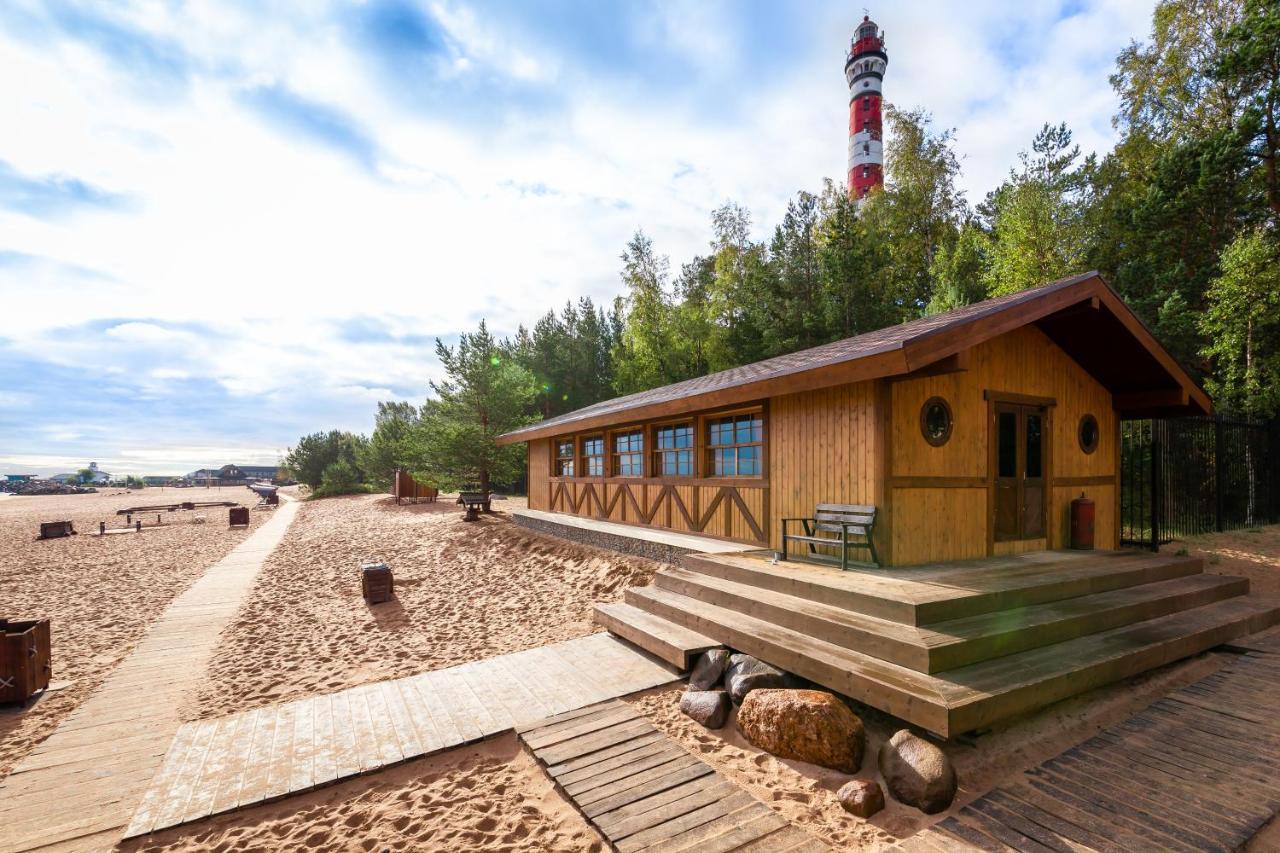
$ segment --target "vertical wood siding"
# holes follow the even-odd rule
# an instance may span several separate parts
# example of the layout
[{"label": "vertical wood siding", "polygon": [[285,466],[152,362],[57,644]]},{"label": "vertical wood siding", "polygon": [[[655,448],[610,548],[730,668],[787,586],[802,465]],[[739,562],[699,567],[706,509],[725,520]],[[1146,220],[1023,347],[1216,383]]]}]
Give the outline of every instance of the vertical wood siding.
[{"label": "vertical wood siding", "polygon": [[770,403],[771,422],[770,447],[770,547],[780,548],[780,522],[783,517],[811,517],[817,503],[871,504],[875,502],[878,461],[876,431],[876,383],[870,381],[773,398]]},{"label": "vertical wood siding", "polygon": [[550,511],[550,497],[549,478],[551,474],[551,455],[552,451],[550,439],[539,439],[528,442],[528,504],[531,509]]}]

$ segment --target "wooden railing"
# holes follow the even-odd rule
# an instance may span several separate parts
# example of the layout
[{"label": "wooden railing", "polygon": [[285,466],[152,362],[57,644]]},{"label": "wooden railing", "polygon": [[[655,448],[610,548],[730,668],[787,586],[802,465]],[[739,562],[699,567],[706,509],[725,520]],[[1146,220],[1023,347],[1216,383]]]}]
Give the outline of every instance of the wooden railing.
[{"label": "wooden railing", "polygon": [[738,480],[730,478],[702,479],[663,478],[552,478],[550,485],[550,510],[616,522],[656,527],[762,545],[767,544],[768,508],[768,482],[760,479]]}]

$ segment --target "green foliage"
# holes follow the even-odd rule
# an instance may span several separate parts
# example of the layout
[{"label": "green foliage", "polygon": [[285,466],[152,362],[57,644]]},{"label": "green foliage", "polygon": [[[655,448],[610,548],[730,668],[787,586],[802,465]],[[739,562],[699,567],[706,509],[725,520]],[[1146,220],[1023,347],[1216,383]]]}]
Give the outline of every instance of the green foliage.
[{"label": "green foliage", "polygon": [[533,374],[537,385],[534,409],[544,417],[551,417],[577,409],[612,395],[613,354],[621,339],[621,322],[617,315],[596,307],[590,298],[582,298],[576,303],[567,303],[559,315],[550,311],[536,323],[531,331],[521,326],[516,335],[512,353],[518,363]]},{"label": "green foliage", "polygon": [[286,452],[284,466],[293,478],[315,490],[321,487],[326,469],[335,462],[344,461],[359,472],[358,459],[368,441],[364,436],[337,430],[319,432],[302,437],[297,444]]},{"label": "green foliage", "polygon": [[368,487],[361,483],[361,472],[353,461],[348,458],[342,457],[327,465],[323,470],[320,487],[314,489],[312,497],[317,498],[331,497],[341,495],[368,492]]},{"label": "green foliage", "polygon": [[95,472],[87,467],[78,470],[77,475],[78,481],[82,484],[86,484],[92,482],[95,476]]},{"label": "green foliage", "polygon": [[495,340],[482,320],[477,332],[462,334],[457,348],[450,348],[437,339],[436,352],[449,378],[430,386],[435,396],[424,403],[408,443],[408,457],[412,475],[421,482],[446,490],[476,486],[487,491],[493,483],[510,484],[518,478],[524,467],[524,446],[497,446],[496,437],[538,419],[528,413],[536,397],[535,377],[511,357],[511,347]]},{"label": "green foliage", "polygon": [[395,469],[406,467],[409,453],[408,441],[411,433],[419,418],[418,408],[409,402],[379,402],[374,431],[369,440],[357,449],[357,461],[366,483],[381,491],[386,491],[390,489]]},{"label": "green foliage", "polygon": [[1067,125],[1045,125],[1032,141],[1032,151],[1020,153],[1020,168],[1012,171],[1008,180],[988,196],[980,211],[988,218],[992,233],[984,278],[988,296],[1002,296],[1083,271],[1090,235],[1091,176],[1097,165],[1092,155],[1083,159]]},{"label": "green foliage", "polygon": [[637,230],[621,257],[623,265],[622,279],[625,290],[618,312],[623,318],[620,338],[616,345],[613,358],[616,368],[614,384],[618,393],[625,394],[675,381],[682,377],[678,373],[673,346],[674,319],[669,279],[669,259],[654,252],[652,240]]},{"label": "green foliage", "polygon": [[1255,415],[1274,415],[1280,406],[1280,253],[1274,232],[1264,228],[1257,228],[1241,234],[1223,253],[1220,276],[1214,280],[1207,293],[1208,309],[1201,317],[1200,328],[1208,340],[1203,353],[1214,362],[1214,375],[1209,381],[1209,390],[1218,400],[1220,406]]}]

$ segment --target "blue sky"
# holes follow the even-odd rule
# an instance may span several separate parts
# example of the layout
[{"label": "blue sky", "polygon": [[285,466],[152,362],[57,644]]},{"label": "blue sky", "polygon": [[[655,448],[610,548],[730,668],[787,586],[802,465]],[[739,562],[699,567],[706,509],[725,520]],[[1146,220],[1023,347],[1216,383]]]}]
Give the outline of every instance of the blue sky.
[{"label": "blue sky", "polygon": [[[751,208],[758,237],[769,233],[793,193],[842,177],[847,125],[843,54],[862,7],[826,2],[544,2],[421,0],[113,3],[9,0],[0,9],[0,282],[0,472],[71,470],[92,459],[117,473],[176,473],[215,463],[270,463],[301,434],[330,426],[369,431],[378,399],[421,399],[439,371],[432,343],[486,319],[502,334],[581,294],[608,303],[618,292],[619,253],[638,226],[678,263],[707,248],[709,211],[730,198]],[[1067,120],[1086,151],[1110,147],[1115,100],[1107,82],[1116,52],[1148,32],[1151,2],[1111,0],[1019,3],[925,1],[871,9],[887,36],[886,98],[900,106],[928,108],[939,127],[955,127],[969,199],[977,201],[1002,178],[1042,122]]]}]

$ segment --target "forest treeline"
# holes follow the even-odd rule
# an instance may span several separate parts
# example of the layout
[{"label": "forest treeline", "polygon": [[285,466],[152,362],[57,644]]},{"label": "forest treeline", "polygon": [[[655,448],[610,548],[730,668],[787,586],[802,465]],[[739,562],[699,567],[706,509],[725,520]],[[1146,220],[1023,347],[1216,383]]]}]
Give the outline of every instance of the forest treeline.
[{"label": "forest treeline", "polygon": [[1066,124],[1049,122],[1030,140],[1003,182],[974,203],[958,188],[962,168],[953,131],[935,127],[927,110],[886,106],[886,184],[857,207],[836,182],[795,193],[766,240],[754,241],[752,212],[730,201],[711,213],[709,249],[678,266],[640,229],[621,253],[621,294],[608,306],[583,298],[545,315],[507,340],[494,337],[483,324],[453,347],[436,343],[448,379],[433,384],[425,404],[382,403],[371,438],[340,433],[316,434],[298,443],[347,444],[348,450],[315,469],[313,486],[323,487],[325,466],[342,463],[342,479],[384,488],[391,469],[402,466],[441,486],[513,482],[523,466],[523,448],[497,448],[492,438],[515,427],[607,399],[844,338],[1092,269],[1099,270],[1172,353],[1202,381],[1221,409],[1260,417],[1280,409],[1280,218],[1280,5],[1272,0],[1162,0],[1154,11],[1150,36],[1121,51],[1110,79],[1120,101],[1115,148],[1101,155],[1081,152]]}]

